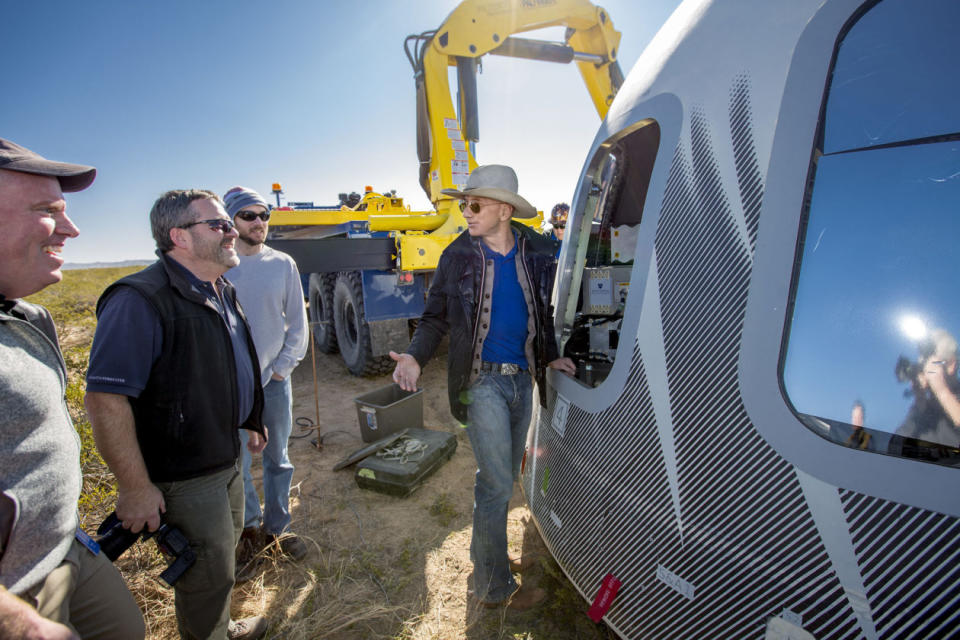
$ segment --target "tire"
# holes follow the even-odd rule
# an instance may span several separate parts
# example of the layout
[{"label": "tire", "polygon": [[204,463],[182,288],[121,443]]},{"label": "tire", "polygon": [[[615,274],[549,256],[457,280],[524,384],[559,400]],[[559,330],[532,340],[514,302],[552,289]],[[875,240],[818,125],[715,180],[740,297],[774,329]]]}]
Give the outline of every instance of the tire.
[{"label": "tire", "polygon": [[372,356],[370,330],[364,316],[361,277],[358,271],[340,272],[337,277],[333,297],[333,311],[337,342],[344,362],[351,374],[358,376],[376,376],[389,372],[392,368],[392,362],[389,356]]},{"label": "tire", "polygon": [[333,302],[336,273],[311,273],[309,277],[309,309],[311,329],[316,346],[321,352],[331,354],[339,352],[333,314]]}]

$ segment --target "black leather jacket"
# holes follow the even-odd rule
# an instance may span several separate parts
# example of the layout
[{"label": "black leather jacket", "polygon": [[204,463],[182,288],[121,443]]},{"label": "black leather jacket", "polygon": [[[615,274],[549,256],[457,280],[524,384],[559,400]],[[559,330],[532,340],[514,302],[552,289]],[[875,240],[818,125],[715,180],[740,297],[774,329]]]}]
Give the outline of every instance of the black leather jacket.
[{"label": "black leather jacket", "polygon": [[[477,338],[477,324],[480,313],[479,299],[485,276],[484,260],[479,238],[473,238],[465,231],[445,249],[439,260],[428,295],[424,311],[407,352],[423,367],[428,362],[445,334],[450,334],[448,358],[448,390],[451,412],[458,421],[466,423],[467,409],[461,398],[472,380],[471,362]],[[545,366],[558,357],[553,321],[553,310],[550,304],[555,270],[554,247],[550,239],[523,225],[512,221],[511,225],[518,235],[518,250],[525,268],[517,276],[528,279],[526,283],[533,295],[536,334],[533,341],[534,372],[540,389],[541,403],[545,403]]]}]

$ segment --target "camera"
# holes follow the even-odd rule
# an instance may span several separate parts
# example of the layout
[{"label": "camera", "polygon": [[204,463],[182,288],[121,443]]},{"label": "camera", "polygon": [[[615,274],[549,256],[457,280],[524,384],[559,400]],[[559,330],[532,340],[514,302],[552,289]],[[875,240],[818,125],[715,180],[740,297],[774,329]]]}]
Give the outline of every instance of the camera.
[{"label": "camera", "polygon": [[196,562],[196,555],[183,533],[176,527],[169,525],[161,519],[161,523],[157,531],[151,532],[146,529],[139,533],[135,533],[123,527],[115,511],[110,513],[98,527],[96,539],[102,552],[113,562],[118,558],[131,546],[140,539],[146,540],[152,538],[156,541],[158,549],[166,556],[174,558],[160,576],[170,587]]},{"label": "camera", "polygon": [[902,355],[898,357],[895,367],[894,373],[898,381],[902,383],[907,382],[915,383],[919,375],[923,372],[926,361],[934,355],[936,348],[936,343],[930,338],[925,338],[918,345],[918,358],[914,361]]},{"label": "camera", "polygon": [[906,357],[901,355],[897,359],[894,372],[896,377],[899,382],[914,382],[922,371],[921,363],[912,361]]}]

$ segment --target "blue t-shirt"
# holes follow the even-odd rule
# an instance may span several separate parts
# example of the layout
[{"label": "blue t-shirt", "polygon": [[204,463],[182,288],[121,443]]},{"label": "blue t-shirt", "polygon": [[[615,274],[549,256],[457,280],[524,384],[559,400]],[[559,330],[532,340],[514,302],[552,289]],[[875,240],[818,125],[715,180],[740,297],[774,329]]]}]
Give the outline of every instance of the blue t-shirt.
[{"label": "blue t-shirt", "polygon": [[528,309],[519,281],[516,266],[517,240],[508,255],[502,255],[490,249],[481,241],[481,245],[485,259],[493,261],[494,273],[490,327],[482,349],[482,359],[489,362],[512,363],[526,368],[527,362],[524,349],[527,336]]},{"label": "blue t-shirt", "polygon": [[[161,354],[163,341],[162,325],[157,310],[133,287],[118,287],[104,300],[98,321],[87,373],[87,391],[111,393],[137,398],[146,387],[153,366]],[[220,297],[211,283],[199,279],[170,257],[170,263],[188,280],[195,290],[205,296],[219,312],[230,334],[237,369],[238,407],[239,424],[245,422],[253,408],[255,379],[253,366],[247,344],[247,329],[227,296]]]}]

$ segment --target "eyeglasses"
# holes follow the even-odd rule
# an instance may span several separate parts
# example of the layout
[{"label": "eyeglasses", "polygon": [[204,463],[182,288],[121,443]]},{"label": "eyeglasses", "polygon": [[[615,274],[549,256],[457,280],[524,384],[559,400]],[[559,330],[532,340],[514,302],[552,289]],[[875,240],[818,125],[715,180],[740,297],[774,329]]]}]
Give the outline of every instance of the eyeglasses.
[{"label": "eyeglasses", "polygon": [[497,203],[484,203],[482,204],[476,201],[468,202],[464,200],[460,200],[459,204],[461,212],[465,212],[469,208],[470,211],[475,214],[479,213],[482,208]]},{"label": "eyeglasses", "polygon": [[267,211],[261,212],[256,212],[248,210],[241,210],[236,213],[234,217],[242,220],[246,222],[252,222],[258,218],[259,218],[265,222],[269,221],[271,213]]},{"label": "eyeglasses", "polygon": [[189,223],[184,225],[180,225],[179,228],[186,229],[195,225],[206,224],[211,230],[218,231],[225,234],[234,229],[235,226],[232,220],[224,218],[214,218],[212,219],[202,220]]}]

